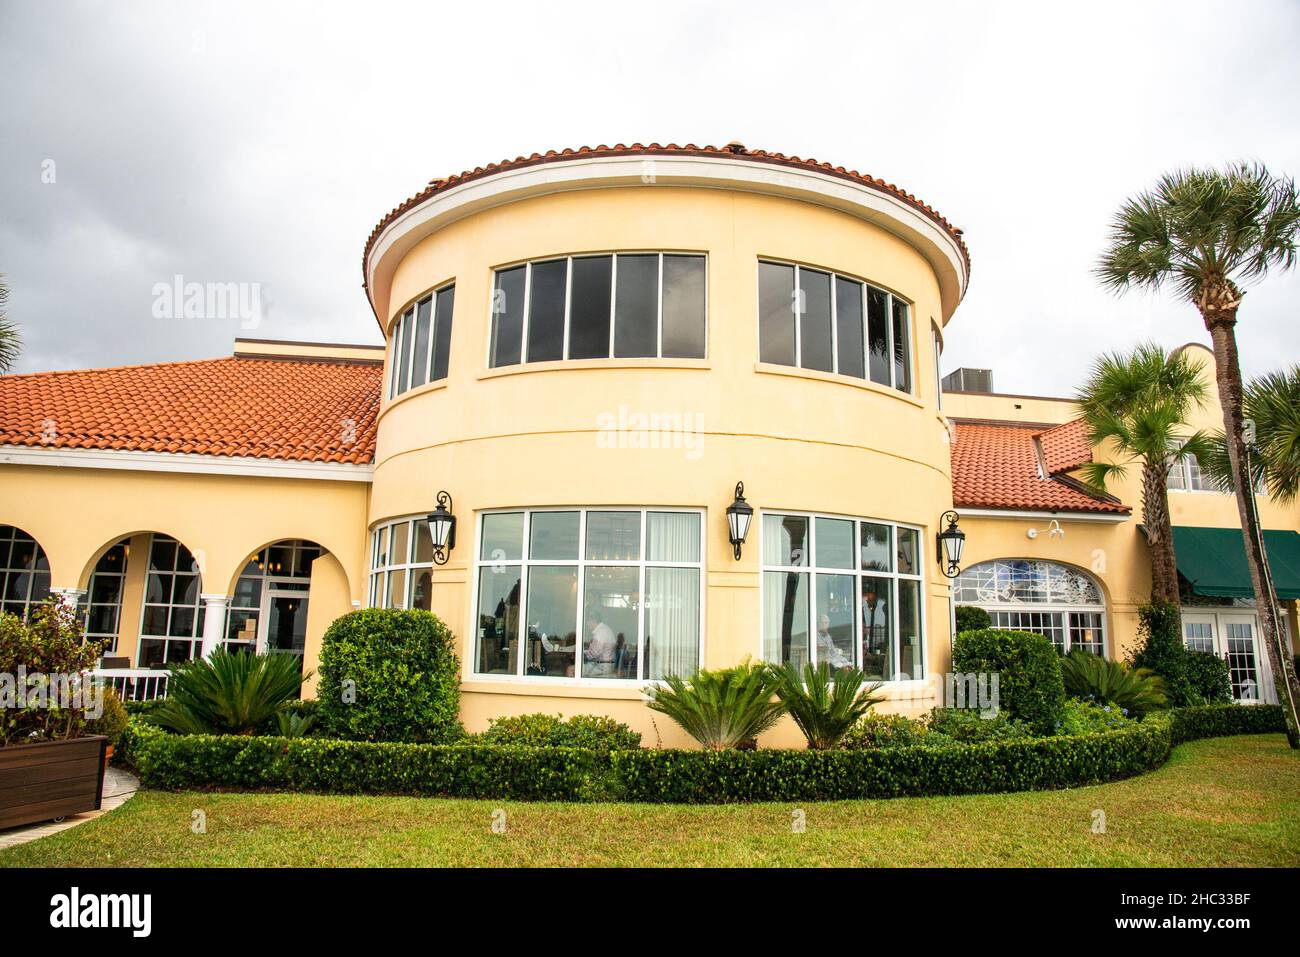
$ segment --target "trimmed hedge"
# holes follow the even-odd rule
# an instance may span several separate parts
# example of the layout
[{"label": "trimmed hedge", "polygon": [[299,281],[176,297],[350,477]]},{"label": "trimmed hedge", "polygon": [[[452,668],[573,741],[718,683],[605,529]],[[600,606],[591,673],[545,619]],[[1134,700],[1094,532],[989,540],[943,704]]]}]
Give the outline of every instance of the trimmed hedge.
[{"label": "trimmed hedge", "polygon": [[953,671],[958,673],[999,674],[999,707],[1008,717],[1026,721],[1038,734],[1051,735],[1061,718],[1065,695],[1059,656],[1049,639],[1036,633],[999,629],[984,629],[959,633],[953,642]]},{"label": "trimmed hedge", "polygon": [[133,719],[118,751],[135,768],[146,786],[163,789],[233,788],[342,793],[407,794],[523,800],[618,800],[654,803],[713,803],[870,798],[985,793],[1062,788],[1111,781],[1152,770],[1164,763],[1172,746],[1195,738],[1285,731],[1281,710],[1275,706],[1212,705],[1159,713],[1113,732],[949,745],[862,750],[809,751],[765,749],[755,751],[631,750],[607,752],[565,747],[536,748],[494,745],[437,745],[356,742],[314,738],[173,735]]}]

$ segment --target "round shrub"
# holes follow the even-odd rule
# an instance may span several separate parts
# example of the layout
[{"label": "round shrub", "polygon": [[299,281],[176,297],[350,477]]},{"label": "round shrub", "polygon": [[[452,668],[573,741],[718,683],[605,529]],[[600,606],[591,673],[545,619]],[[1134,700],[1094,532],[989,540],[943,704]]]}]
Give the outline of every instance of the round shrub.
[{"label": "round shrub", "polygon": [[324,735],[352,740],[443,744],[455,742],[465,735],[459,720],[459,665],[452,632],[439,618],[425,610],[362,609],[337,618],[325,632],[320,657],[317,716]]},{"label": "round shrub", "polygon": [[117,691],[110,687],[104,687],[103,692],[102,711],[99,717],[88,720],[85,729],[85,733],[107,737],[110,745],[117,746],[129,722],[129,714]]},{"label": "round shrub", "polygon": [[853,726],[840,740],[839,747],[854,750],[916,746],[931,743],[940,743],[940,736],[934,734],[921,722],[901,715],[868,713]]},{"label": "round shrub", "polygon": [[604,751],[637,749],[640,745],[642,735],[631,730],[627,725],[605,716],[587,715],[575,715],[566,720],[559,714],[532,713],[491,719],[489,728],[477,737],[482,743],[535,747],[570,747]]},{"label": "round shrub", "polygon": [[1203,704],[1227,703],[1232,701],[1231,683],[1227,662],[1210,652],[1200,651],[1188,651],[1186,659],[1186,674],[1192,695],[1198,700],[1194,703]]},{"label": "round shrub", "polygon": [[1031,738],[1038,736],[1026,722],[1008,718],[1005,712],[1000,711],[995,715],[987,716],[976,709],[958,708],[936,709],[927,716],[925,723],[933,742],[973,744],[997,741]]},{"label": "round shrub", "polygon": [[1040,734],[1051,734],[1060,718],[1065,695],[1058,654],[1048,639],[1035,633],[994,629],[960,632],[954,641],[953,668],[956,673],[998,673],[999,708],[1009,717],[1024,721]]},{"label": "round shrub", "polygon": [[960,605],[955,608],[955,627],[956,633],[974,630],[982,630],[991,627],[992,622],[989,613],[978,606]]},{"label": "round shrub", "polygon": [[1061,735],[1075,735],[1116,730],[1126,725],[1130,719],[1119,705],[1075,698],[1069,698],[1065,703],[1060,721],[1057,727],[1057,733]]}]

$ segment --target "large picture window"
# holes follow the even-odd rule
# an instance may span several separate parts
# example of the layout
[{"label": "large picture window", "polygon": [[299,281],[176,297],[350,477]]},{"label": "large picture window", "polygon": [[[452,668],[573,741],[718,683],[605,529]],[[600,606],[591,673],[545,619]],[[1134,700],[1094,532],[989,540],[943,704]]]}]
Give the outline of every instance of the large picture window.
[{"label": "large picture window", "polygon": [[866,379],[908,393],[912,392],[911,328],[909,304],[890,293],[853,278],[822,270],[779,262],[759,261],[760,361]]},{"label": "large picture window", "polygon": [[527,263],[497,270],[492,301],[492,327],[489,361],[491,367],[567,359],[620,358],[704,358],[706,349],[706,295],[705,256],[696,254],[650,252],[563,257]]},{"label": "large picture window", "polygon": [[201,598],[201,581],[198,563],[186,547],[168,536],[156,534],[151,539],[139,645],[138,662],[141,667],[161,667],[170,663],[189,660],[197,654],[203,633],[204,611]]},{"label": "large picture window", "polygon": [[565,509],[492,512],[481,515],[476,573],[475,673],[483,675],[600,680],[656,680],[672,674],[688,676],[699,667],[703,601],[703,520],[700,511],[645,509]]},{"label": "large picture window", "polygon": [[1105,656],[1105,603],[1100,589],[1088,575],[1071,567],[1051,562],[1017,559],[999,559],[974,565],[962,572],[954,582],[954,591],[958,604],[979,606],[990,614],[993,627],[1034,632],[1046,636],[1062,655],[1076,648]]},{"label": "large picture window", "polygon": [[389,399],[393,398],[411,389],[446,378],[448,369],[455,285],[446,286],[423,298],[406,310],[394,325],[392,338],[393,346],[390,362]]},{"label": "large picture window", "polygon": [[924,649],[920,534],[917,528],[892,523],[824,515],[763,513],[761,520],[763,657],[769,661],[801,667],[806,663],[828,663],[834,668],[857,666],[876,680],[913,680],[924,676]]},{"label": "large picture window", "polygon": [[33,604],[38,604],[50,597],[50,574],[48,557],[35,539],[19,528],[0,525],[0,611],[24,617]]},{"label": "large picture window", "polygon": [[104,643],[104,653],[110,653],[116,651],[120,622],[120,618],[129,545],[129,540],[124,539],[109,548],[97,562],[90,578],[86,598],[86,613],[85,636],[88,641]]}]

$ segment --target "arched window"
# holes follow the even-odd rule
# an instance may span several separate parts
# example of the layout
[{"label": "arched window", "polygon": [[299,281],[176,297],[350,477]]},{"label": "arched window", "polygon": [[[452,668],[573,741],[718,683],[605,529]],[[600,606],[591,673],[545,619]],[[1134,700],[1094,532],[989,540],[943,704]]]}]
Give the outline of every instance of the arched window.
[{"label": "arched window", "polygon": [[1034,632],[1046,636],[1062,654],[1076,648],[1105,656],[1105,604],[1101,590],[1086,573],[1065,565],[1043,561],[1016,559],[998,559],[976,565],[962,572],[954,582],[956,602],[961,605],[975,605],[989,612],[994,627]]},{"label": "arched window", "polygon": [[48,558],[38,542],[20,528],[0,525],[0,610],[23,617],[33,604],[38,604],[50,596],[50,575]]}]

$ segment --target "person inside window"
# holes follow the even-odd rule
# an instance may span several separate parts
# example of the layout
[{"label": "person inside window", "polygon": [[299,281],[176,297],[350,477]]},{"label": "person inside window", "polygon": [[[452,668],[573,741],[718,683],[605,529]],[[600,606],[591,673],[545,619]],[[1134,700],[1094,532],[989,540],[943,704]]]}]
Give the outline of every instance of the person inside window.
[{"label": "person inside window", "polygon": [[884,651],[888,638],[888,618],[886,604],[877,594],[874,583],[868,581],[865,585],[865,590],[862,608],[864,644],[868,652],[877,653]]},{"label": "person inside window", "polygon": [[603,620],[600,611],[594,610],[588,614],[587,621],[588,640],[584,652],[585,667],[583,673],[592,676],[607,676],[613,673],[617,643],[615,633]]},{"label": "person inside window", "polygon": [[827,663],[834,669],[852,666],[852,660],[835,643],[830,631],[830,620],[828,615],[822,614],[818,618],[817,643],[818,661]]}]

